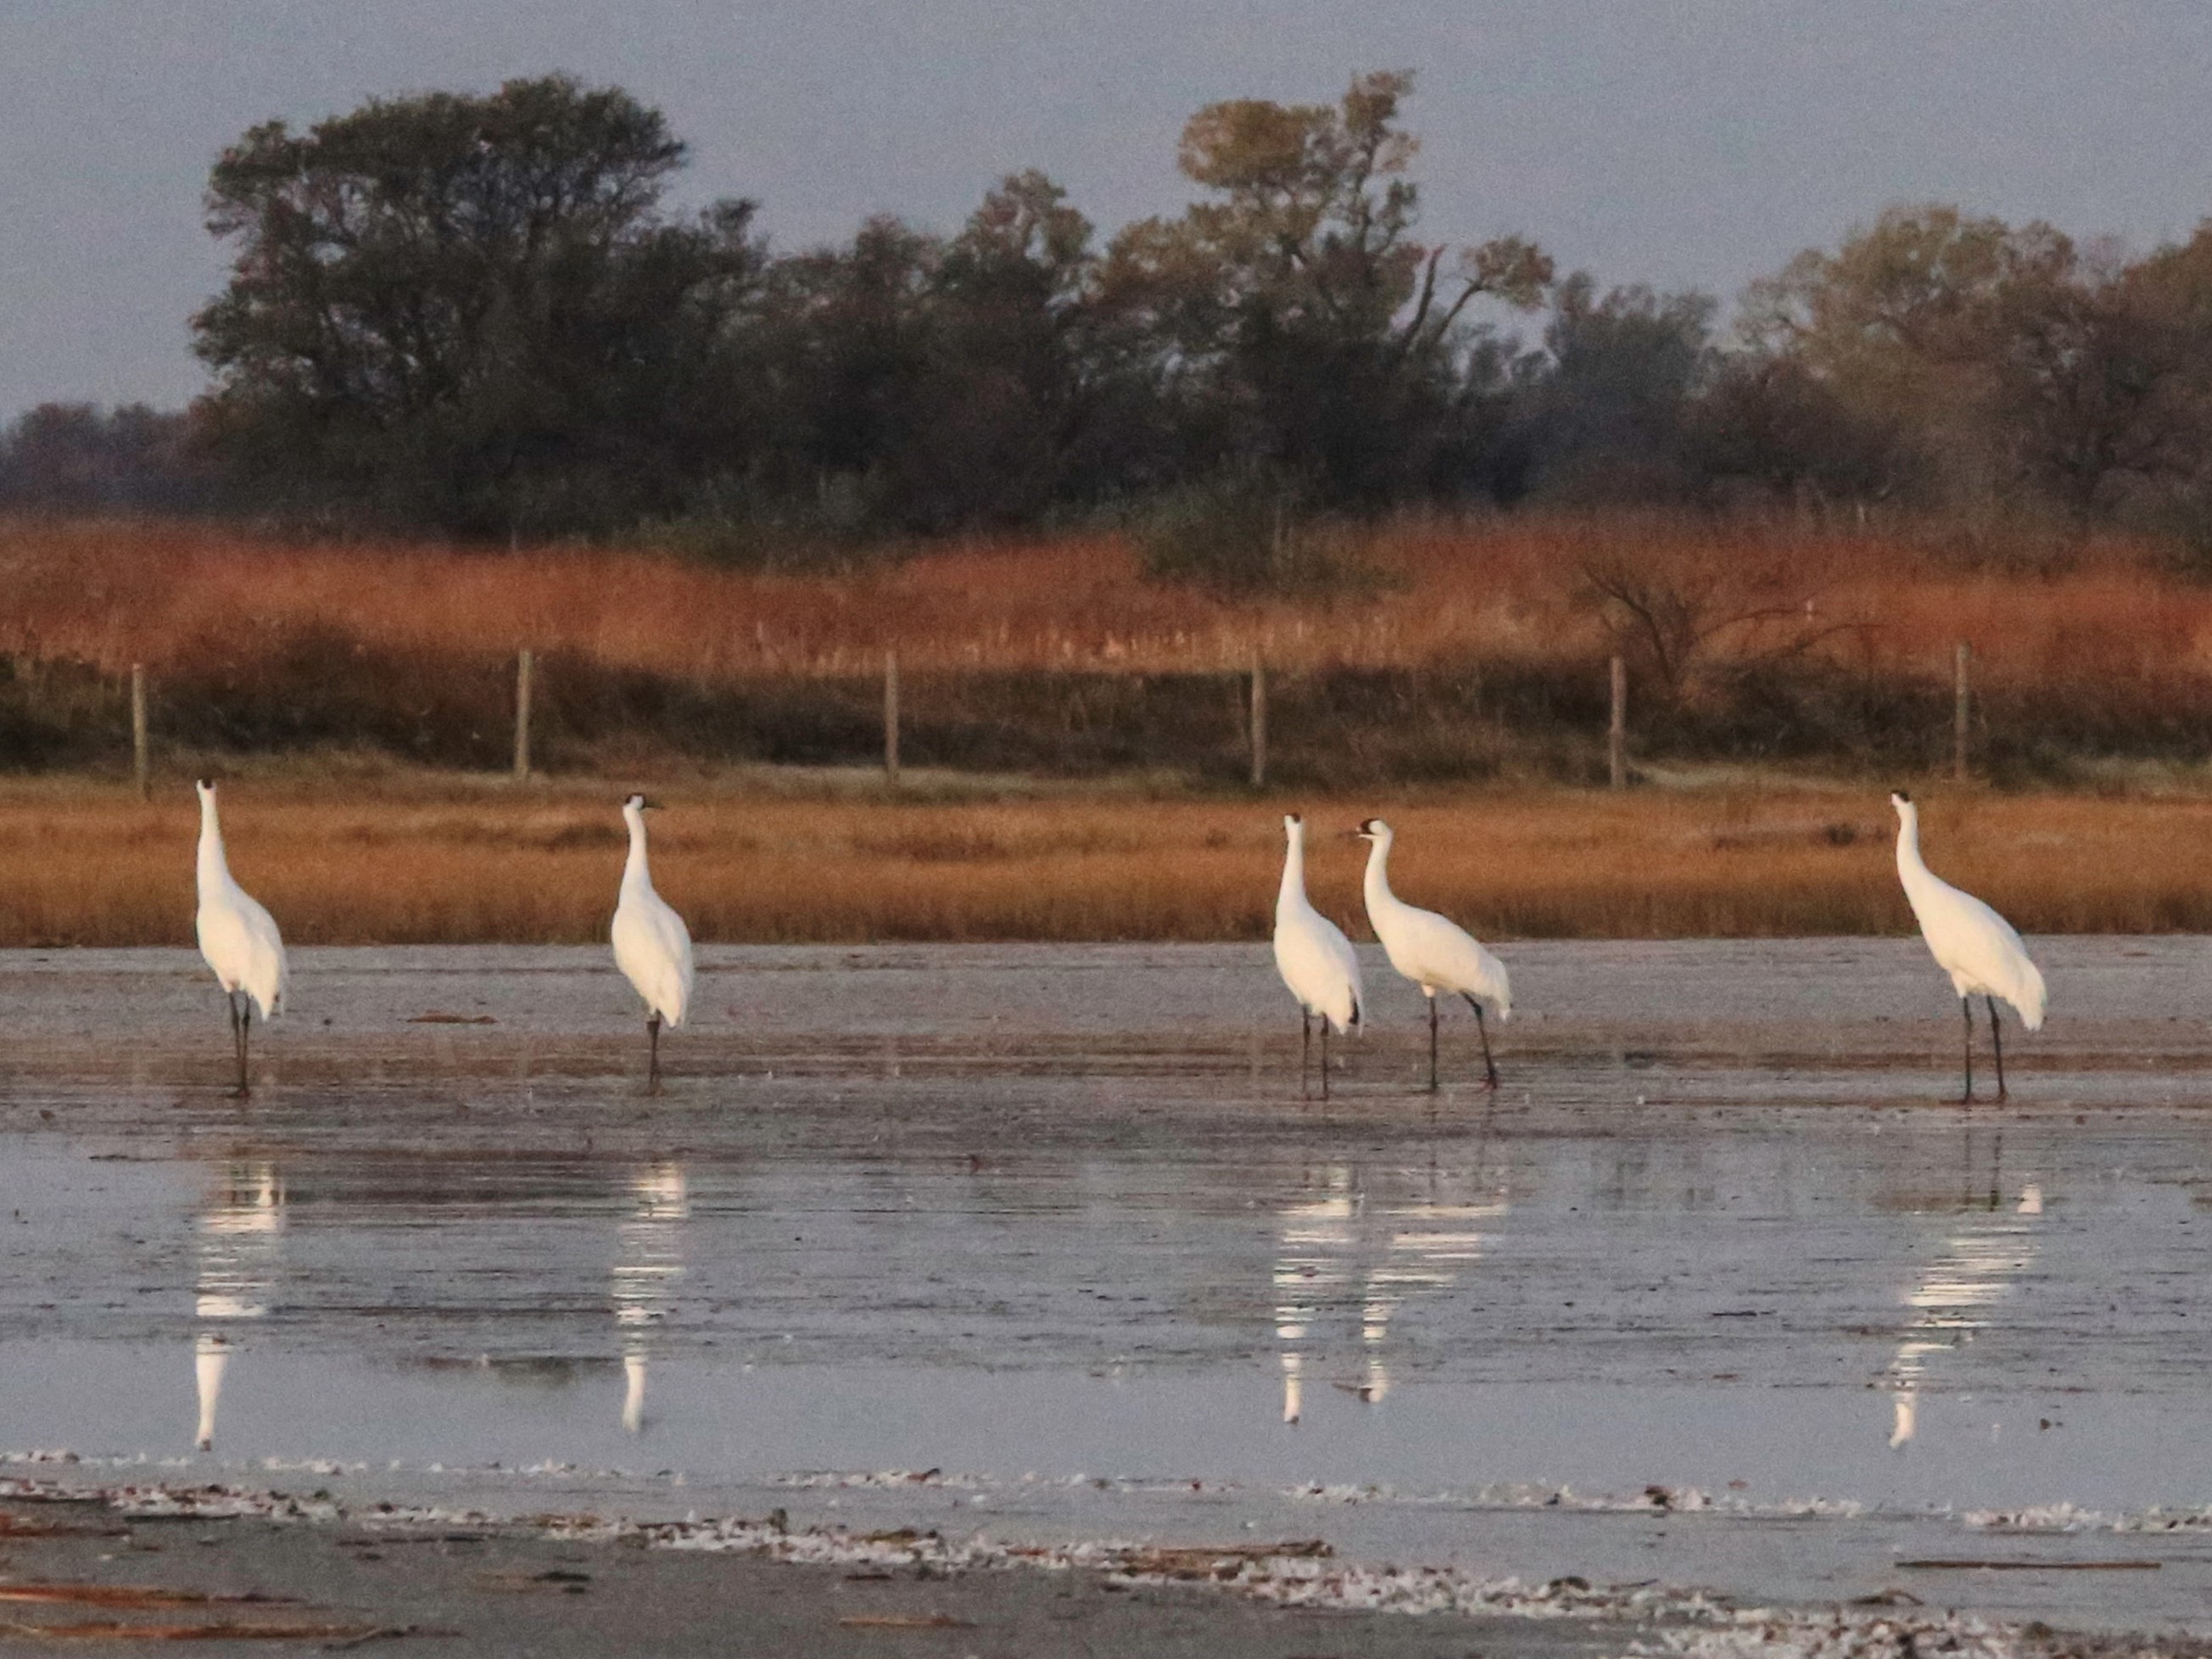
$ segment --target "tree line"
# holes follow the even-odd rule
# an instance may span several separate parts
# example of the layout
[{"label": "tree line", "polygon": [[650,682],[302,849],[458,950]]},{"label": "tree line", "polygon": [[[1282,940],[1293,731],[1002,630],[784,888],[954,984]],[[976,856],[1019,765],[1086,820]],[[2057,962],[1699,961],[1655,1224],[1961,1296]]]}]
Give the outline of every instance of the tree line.
[{"label": "tree line", "polygon": [[558,76],[511,82],[493,93],[379,100],[298,132],[277,120],[250,129],[211,170],[207,223],[234,257],[228,286],[191,320],[210,388],[185,412],[44,406],[0,434],[0,507],[230,512],[329,530],[426,531],[481,540],[642,535],[730,557],[799,557],[875,539],[1097,521],[1198,526],[1156,544],[1203,574],[1283,577],[1285,520],[1441,507],[1649,505],[1702,509],[2029,514],[2069,526],[2112,523],[2212,545],[2212,228],[2144,255],[1936,204],[1898,207],[1749,287],[1726,328],[1711,295],[1600,284],[1516,235],[1455,246],[1424,235],[1407,72],[1360,74],[1335,104],[1215,103],[1190,118],[1176,157],[1197,198],[1181,213],[1101,233],[1046,175],[1009,173],[951,235],[876,217],[841,246],[778,252],[743,198],[679,214],[667,199],[687,153],[661,114],[624,92]]}]

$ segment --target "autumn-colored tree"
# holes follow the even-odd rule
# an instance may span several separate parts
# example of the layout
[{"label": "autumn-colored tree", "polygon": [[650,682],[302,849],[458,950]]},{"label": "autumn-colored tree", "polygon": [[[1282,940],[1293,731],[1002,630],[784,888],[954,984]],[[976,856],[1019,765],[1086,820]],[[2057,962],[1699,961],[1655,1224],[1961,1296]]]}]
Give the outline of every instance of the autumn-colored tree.
[{"label": "autumn-colored tree", "polygon": [[[2052,234],[2041,226],[2020,234],[1996,219],[1969,217],[1950,205],[1931,204],[1888,208],[1871,226],[1855,230],[1835,251],[1806,250],[1774,276],[1752,284],[1742,298],[1739,329],[1757,350],[1795,361],[1862,422],[1908,414],[1915,447],[1942,462],[1946,477],[1984,493],[1993,481],[1986,415],[1992,388],[1990,329],[2001,291],[2018,266],[2046,255]],[[1883,480],[1883,494],[1892,493],[1901,478]]]},{"label": "autumn-colored tree", "polygon": [[1874,487],[1883,495],[1911,478],[1933,502],[2048,510],[2076,524],[2108,513],[2137,513],[2188,471],[2212,431],[2204,266],[2212,258],[2185,246],[2131,264],[2111,245],[2081,246],[2041,222],[2017,228],[1942,205],[1892,209],[1831,254],[1810,251],[1746,295],[1744,329],[1763,362],[1789,364],[1861,433],[1886,429],[1897,435],[1890,476]]},{"label": "autumn-colored tree", "polygon": [[1990,313],[2004,285],[2025,270],[2065,263],[2071,252],[2063,237],[2040,223],[2016,231],[1998,219],[1969,217],[1951,205],[1925,204],[1887,208],[1872,226],[1855,230],[1832,253],[1814,249],[1798,254],[1777,276],[1753,283],[1744,295],[1742,326],[1748,337],[1771,351],[1790,351],[1837,380],[1923,373],[1923,366],[1970,361],[1978,356]]},{"label": "autumn-colored tree", "polygon": [[2158,465],[2165,443],[2153,327],[2120,259],[2108,249],[2085,253],[2072,240],[2040,222],[2017,227],[1942,205],[1893,208],[1832,253],[1809,251],[1746,295],[1743,331],[1762,355],[1791,363],[1817,383],[1853,424],[1911,435],[1894,449],[1895,470],[1876,487],[1886,495],[1910,478],[1934,486],[1936,500],[2017,508],[2048,505],[2078,519],[2098,510]]}]

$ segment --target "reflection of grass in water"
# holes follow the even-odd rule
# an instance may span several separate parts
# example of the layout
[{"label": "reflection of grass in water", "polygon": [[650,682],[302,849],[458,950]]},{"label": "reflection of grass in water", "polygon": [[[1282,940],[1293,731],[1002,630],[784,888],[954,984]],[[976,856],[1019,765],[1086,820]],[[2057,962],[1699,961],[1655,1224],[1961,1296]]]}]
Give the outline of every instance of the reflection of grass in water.
[{"label": "reflection of grass in water", "polygon": [[[1173,799],[1077,791],[899,801],[828,789],[805,795],[679,781],[654,827],[654,878],[704,940],[1260,939],[1267,936],[1279,866],[1282,810],[1304,810],[1316,831],[1309,877],[1316,902],[1362,934],[1358,850],[1330,836],[1380,805],[1401,830],[1392,875],[1401,894],[1450,912],[1487,937],[1650,937],[1901,933],[1910,927],[1890,858],[1890,816],[1878,790],[1506,791],[1425,794],[1409,805],[1373,800]],[[345,777],[306,769],[240,780],[224,801],[233,867],[297,943],[592,942],[604,939],[623,858],[613,806],[628,783],[554,784],[523,792],[431,775],[381,772]],[[2212,800],[1978,795],[1929,800],[1927,844],[1939,872],[1990,899],[2029,933],[2212,930]],[[111,787],[27,781],[0,789],[0,866],[8,869],[0,944],[190,945],[194,811],[179,791],[146,805]]]},{"label": "reflection of grass in water", "polygon": [[489,1376],[502,1384],[526,1389],[559,1389],[573,1386],[587,1374],[594,1376],[617,1368],[619,1360],[609,1357],[526,1355],[462,1359],[435,1356],[412,1357],[400,1362],[404,1368],[436,1372],[461,1372]]}]

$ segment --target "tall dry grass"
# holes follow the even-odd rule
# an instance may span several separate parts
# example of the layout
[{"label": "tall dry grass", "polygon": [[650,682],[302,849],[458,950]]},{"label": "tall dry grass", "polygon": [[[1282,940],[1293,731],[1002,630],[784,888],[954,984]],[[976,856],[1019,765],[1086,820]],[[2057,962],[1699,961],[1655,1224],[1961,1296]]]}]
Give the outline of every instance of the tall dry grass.
[{"label": "tall dry grass", "polygon": [[1468,657],[1534,663],[1609,650],[1618,621],[1587,580],[1591,568],[1627,568],[1701,600],[1720,659],[1800,644],[1854,668],[1939,665],[1961,638],[1982,653],[1991,684],[2050,680],[2094,662],[2100,676],[2205,672],[2212,654],[2212,589],[2174,575],[2154,547],[2093,538],[2031,563],[1954,556],[1931,537],[1650,519],[1401,522],[1371,532],[1360,554],[1380,578],[1370,590],[1312,599],[1232,600],[1203,589],[1145,582],[1127,544],[1097,534],[957,546],[848,574],[790,576],[723,570],[642,551],[545,549],[496,554],[436,546],[282,545],[200,524],[0,521],[0,653],[191,674],[214,663],[257,661],[287,639],[429,661],[503,656],[523,646],[684,683],[869,671],[888,648],[915,669],[1211,670],[1243,665],[1255,645],[1283,668],[1395,667]]},{"label": "tall dry grass", "polygon": [[[1679,793],[1501,792],[1376,799],[1164,800],[1102,793],[935,802],[770,796],[702,787],[676,789],[654,828],[654,878],[704,941],[1258,939],[1270,927],[1285,808],[1304,809],[1318,830],[1311,884],[1316,902],[1359,931],[1359,848],[1326,836],[1382,806],[1401,832],[1392,874],[1401,894],[1450,912],[1488,936],[1641,937],[1884,933],[1910,927],[1891,862],[1892,817],[1881,793],[1786,788]],[[414,777],[343,789],[312,781],[245,780],[228,791],[225,812],[234,869],[298,943],[587,942],[604,938],[624,852],[614,788],[506,791]],[[2212,930],[2212,800],[2097,799],[1961,793],[1927,802],[1925,842],[1936,868],[1987,896],[2027,932]],[[0,794],[0,945],[189,944],[196,810],[182,787],[147,805],[118,792],[78,787],[61,794],[18,783]]]},{"label": "tall dry grass", "polygon": [[1130,548],[1109,536],[954,546],[843,574],[763,575],[616,550],[279,545],[204,525],[0,524],[0,763],[113,769],[128,756],[121,673],[134,661],[153,671],[157,740],[185,757],[362,748],[432,766],[491,769],[506,751],[516,648],[538,652],[540,762],[586,774],[670,759],[822,763],[862,759],[881,741],[876,672],[891,649],[906,673],[908,759],[954,768],[1091,775],[1152,768],[1228,784],[1243,771],[1244,720],[1229,675],[1261,652],[1272,672],[1276,775],[1329,789],[1459,781],[1584,782],[1601,771],[1606,656],[1629,658],[1632,740],[1640,760],[1753,760],[1909,775],[1948,755],[1953,646],[1973,646],[1975,743],[1982,764],[2007,784],[2088,782],[2112,757],[2196,763],[2212,752],[2212,587],[2184,578],[2161,547],[2109,538],[2023,548],[1949,545],[1933,530],[1826,532],[1783,526],[1617,518],[1401,521],[1364,533],[1356,557],[1374,580],[1327,594],[1242,600],[1143,580]]}]

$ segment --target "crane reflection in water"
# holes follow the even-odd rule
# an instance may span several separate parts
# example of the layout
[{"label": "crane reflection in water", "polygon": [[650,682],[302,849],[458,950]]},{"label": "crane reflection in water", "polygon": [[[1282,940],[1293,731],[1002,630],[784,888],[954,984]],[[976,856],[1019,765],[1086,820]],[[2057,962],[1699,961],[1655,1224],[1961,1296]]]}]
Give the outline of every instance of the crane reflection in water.
[{"label": "crane reflection in water", "polygon": [[684,1269],[678,1228],[690,1214],[688,1184],[683,1167],[670,1161],[636,1170],[630,1182],[633,1210],[619,1225],[611,1290],[616,1321],[622,1335],[625,1390],[621,1422],[627,1431],[638,1434],[646,1427],[645,1404],[651,1331],[665,1320]]},{"label": "crane reflection in water", "polygon": [[1986,1196],[1974,1191],[1978,1178],[1971,1128],[1966,1135],[1966,1185],[1961,1201],[1962,1219],[1939,1256],[1929,1265],[1905,1300],[1912,1315],[1883,1379],[1894,1399],[1889,1447],[1900,1450],[1917,1438],[1918,1393],[1933,1362],[1972,1342],[1990,1322],[1991,1311],[2033,1265],[2039,1245],[2038,1231],[2044,1210],[2044,1191],[2039,1181],[2026,1180],[2008,1203],[2002,1183],[2002,1133],[1993,1142]]},{"label": "crane reflection in water", "polygon": [[228,1329],[239,1322],[264,1319],[279,1263],[286,1214],[284,1186],[273,1163],[241,1162],[228,1164],[198,1219],[195,1314],[200,1324],[195,1342],[198,1415],[195,1440],[199,1450],[212,1449],[222,1388],[234,1346]]},{"label": "crane reflection in water", "polygon": [[1357,1326],[1360,1347],[1358,1381],[1328,1379],[1370,1405],[1380,1404],[1390,1390],[1391,1322],[1406,1302],[1422,1292],[1449,1288],[1481,1256],[1492,1227],[1507,1212],[1504,1199],[1486,1192],[1478,1173],[1445,1174],[1435,1168],[1365,1170],[1347,1164],[1326,1164],[1307,1170],[1297,1194],[1280,1207],[1274,1265],[1275,1328],[1283,1385],[1281,1421],[1295,1425],[1303,1417],[1310,1360],[1317,1369],[1328,1362],[1327,1328],[1340,1322]]}]

